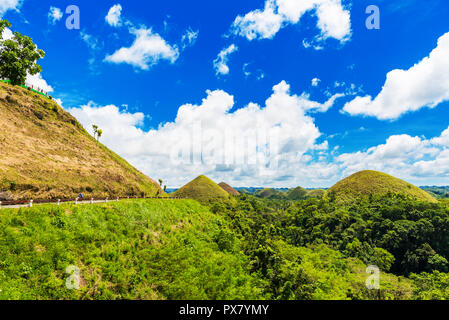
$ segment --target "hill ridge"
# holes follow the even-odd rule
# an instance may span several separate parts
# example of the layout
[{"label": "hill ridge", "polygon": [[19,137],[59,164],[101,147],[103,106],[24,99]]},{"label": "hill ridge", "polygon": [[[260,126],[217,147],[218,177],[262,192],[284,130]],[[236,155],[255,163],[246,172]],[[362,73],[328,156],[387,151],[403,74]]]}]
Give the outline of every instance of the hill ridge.
[{"label": "hill ridge", "polygon": [[201,202],[208,202],[212,200],[225,200],[230,198],[229,194],[217,184],[213,181],[204,175],[201,175],[196,178],[185,185],[172,194],[173,197],[189,198],[197,200]]},{"label": "hill ridge", "polygon": [[325,196],[328,197],[332,195],[337,199],[344,202],[354,200],[358,197],[373,194],[385,194],[389,192],[406,195],[416,199],[431,202],[437,202],[437,200],[423,190],[403,180],[382,172],[371,170],[364,170],[353,174],[337,183],[328,190]]},{"label": "hill ridge", "polygon": [[224,182],[222,182],[218,184],[220,187],[231,195],[235,196],[239,196],[240,194],[241,193],[228,184]]},{"label": "hill ridge", "polygon": [[163,195],[163,191],[155,181],[133,167],[125,160],[94,139],[81,125],[74,117],[53,101],[26,89],[4,83],[0,83],[0,145],[2,156],[0,160],[0,193],[9,194],[12,199],[38,198],[45,199],[72,197],[82,193],[87,197],[123,196],[144,195],[150,196]]}]

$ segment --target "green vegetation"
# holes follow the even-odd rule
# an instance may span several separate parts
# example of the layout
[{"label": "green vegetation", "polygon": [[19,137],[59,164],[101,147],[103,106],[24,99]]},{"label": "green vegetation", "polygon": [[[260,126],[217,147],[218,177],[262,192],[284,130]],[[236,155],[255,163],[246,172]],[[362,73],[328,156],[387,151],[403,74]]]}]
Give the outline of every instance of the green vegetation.
[{"label": "green vegetation", "polygon": [[274,189],[272,188],[265,188],[265,189],[258,191],[254,194],[258,197],[268,199],[285,199],[285,193],[282,192]]},{"label": "green vegetation", "polygon": [[178,190],[171,195],[174,197],[195,199],[203,203],[208,203],[215,200],[224,200],[229,199],[229,194],[218,185],[214,182],[205,176],[201,175]]},{"label": "green vegetation", "polygon": [[323,189],[315,189],[311,190],[308,190],[307,195],[310,198],[316,198],[320,199],[321,198],[325,195],[327,191]]},{"label": "green vegetation", "polygon": [[[208,200],[206,207],[193,200],[135,200],[93,205],[36,206],[32,208],[0,211],[0,299],[357,299],[449,299],[449,248],[449,202],[436,203],[416,200],[409,195],[391,194],[363,196],[350,204],[325,197],[294,201],[265,199],[247,195],[226,199]],[[76,265],[81,271],[81,290],[68,290],[65,286],[67,266]],[[376,265],[381,269],[380,290],[368,290],[365,284],[368,276],[365,269],[369,265]]]},{"label": "green vegetation", "polygon": [[391,193],[404,194],[416,199],[425,201],[436,202],[438,201],[426,192],[411,184],[391,176],[387,174],[375,171],[362,171],[352,175],[348,178],[344,179],[329,189],[326,195],[328,197],[337,199],[344,202],[352,202],[359,196]]},{"label": "green vegetation", "polygon": [[86,197],[143,196],[165,195],[157,183],[134,168],[126,161],[97,141],[80,125],[76,119],[54,102],[42,96],[20,87],[0,82],[0,147],[2,155],[0,159],[0,192],[10,192],[13,199],[42,199],[75,197],[82,192]]},{"label": "green vegetation", "polygon": [[240,193],[228,184],[224,182],[222,182],[218,184],[221,188],[231,195],[234,196],[239,196],[240,194]]},{"label": "green vegetation", "polygon": [[432,196],[438,199],[449,199],[449,187],[447,186],[439,187],[436,186],[432,187],[422,187],[420,188],[427,192]]},{"label": "green vegetation", "polygon": [[288,199],[293,200],[301,200],[306,199],[308,195],[308,191],[305,189],[301,187],[297,187],[288,191],[286,195]]},{"label": "green vegetation", "polygon": [[[0,299],[215,299],[250,299],[263,297],[260,281],[247,272],[248,260],[239,250],[239,240],[226,228],[227,222],[192,200],[174,201],[152,200],[134,200],[99,205],[71,206],[45,206],[16,210],[1,210],[0,218]],[[80,290],[69,290],[64,286],[69,275],[64,272],[69,265],[78,266],[81,275]]]},{"label": "green vegetation", "polygon": [[[44,51],[37,48],[30,37],[23,35],[16,31],[13,35],[12,39],[2,40],[0,38],[0,78],[8,79],[12,85],[24,85],[26,80],[27,74],[34,75],[42,71],[42,68],[35,62],[45,57]],[[12,26],[7,20],[0,20],[0,36],[3,32],[4,28]]]}]

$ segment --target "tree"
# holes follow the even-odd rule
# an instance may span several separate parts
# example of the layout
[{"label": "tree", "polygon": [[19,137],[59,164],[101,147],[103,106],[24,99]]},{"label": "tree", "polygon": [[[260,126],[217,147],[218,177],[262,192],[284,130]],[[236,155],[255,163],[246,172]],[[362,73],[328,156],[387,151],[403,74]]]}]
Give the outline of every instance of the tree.
[{"label": "tree", "polygon": [[98,129],[97,132],[97,140],[98,142],[103,133],[102,129]]},{"label": "tree", "polygon": [[94,133],[94,137],[96,140],[96,136],[98,131],[98,126],[94,124],[92,125]]},{"label": "tree", "polygon": [[[0,77],[7,79],[9,79],[12,85],[24,85],[26,80],[27,75],[34,75],[42,71],[42,67],[35,62],[45,57],[45,51],[38,49],[31,38],[23,35],[16,31],[11,39],[0,41]],[[6,20],[0,20],[0,35],[6,27],[11,27],[11,23]]]}]

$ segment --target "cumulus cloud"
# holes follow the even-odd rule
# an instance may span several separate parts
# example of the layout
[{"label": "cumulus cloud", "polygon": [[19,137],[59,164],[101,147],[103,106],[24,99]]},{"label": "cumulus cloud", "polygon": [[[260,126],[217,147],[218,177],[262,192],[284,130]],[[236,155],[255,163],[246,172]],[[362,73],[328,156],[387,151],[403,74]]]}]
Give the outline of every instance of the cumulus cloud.
[{"label": "cumulus cloud", "polygon": [[18,11],[21,6],[23,1],[21,0],[0,0],[0,17],[4,14],[9,10],[14,10]]},{"label": "cumulus cloud", "polygon": [[5,27],[2,34],[1,35],[1,39],[4,40],[8,40],[13,38],[13,33],[10,29]]},{"label": "cumulus cloud", "polygon": [[360,151],[353,153],[343,154],[335,158],[337,164],[342,168],[342,174],[347,175],[364,169],[377,170],[382,171],[418,184],[421,182],[425,184],[440,182],[446,184],[449,182],[449,128],[442,132],[440,136],[429,139],[422,137],[413,137],[407,134],[390,136],[384,144],[372,147],[365,151]]},{"label": "cumulus cloud", "polygon": [[139,29],[132,29],[129,31],[137,37],[134,42],[129,48],[125,47],[121,48],[111,55],[108,55],[104,60],[108,62],[117,64],[126,63],[142,70],[147,70],[152,66],[156,64],[161,60],[167,60],[173,63],[179,58],[179,51],[177,47],[169,44],[157,33],[153,33],[151,29],[146,29],[144,26]]},{"label": "cumulus cloud", "polygon": [[105,18],[106,22],[111,26],[114,27],[118,27],[122,25],[121,17],[122,7],[120,4],[115,4],[117,5],[112,6],[108,12],[107,16]]},{"label": "cumulus cloud", "polygon": [[214,61],[214,66],[217,75],[225,75],[229,74],[230,71],[228,66],[229,56],[230,55],[238,50],[238,47],[233,44],[228,47],[222,50]]},{"label": "cumulus cloud", "polygon": [[321,80],[317,78],[313,78],[315,79],[312,79],[312,86],[317,87],[321,81]]},{"label": "cumulus cloud", "polygon": [[56,7],[52,6],[51,5],[48,15],[48,19],[49,23],[53,25],[57,22],[61,20],[63,16],[62,10]]},{"label": "cumulus cloud", "polygon": [[33,86],[34,88],[38,88],[44,91],[45,92],[50,93],[48,92],[53,92],[54,90],[47,82],[42,76],[39,72],[38,74],[34,75],[28,75],[26,79],[26,84],[29,86]]},{"label": "cumulus cloud", "polygon": [[300,183],[308,179],[312,181],[328,178],[336,173],[337,167],[315,159],[318,155],[327,152],[328,146],[327,141],[319,141],[321,134],[309,112],[327,110],[332,100],[322,104],[308,100],[306,94],[298,96],[290,93],[290,86],[283,81],[273,88],[273,93],[266,101],[265,106],[251,103],[233,112],[234,97],[221,90],[207,91],[207,97],[199,104],[185,104],[180,107],[175,120],[161,125],[157,129],[143,130],[143,124],[145,117],[142,113],[131,113],[114,106],[98,106],[93,103],[69,110],[89,131],[93,123],[100,125],[104,133],[102,141],[148,175],[157,178],[162,177],[172,186],[179,186],[198,175],[204,173],[216,179],[225,179],[234,184],[241,185]]},{"label": "cumulus cloud", "polygon": [[371,96],[360,96],[349,102],[344,106],[343,111],[351,115],[360,115],[376,117],[381,120],[394,120],[406,113],[416,111],[425,107],[432,108],[449,99],[449,32],[439,38],[437,47],[425,58],[406,71],[397,69],[392,71],[387,74],[386,81],[380,93],[374,98]]},{"label": "cumulus cloud", "polygon": [[250,12],[243,16],[238,16],[233,23],[230,30],[235,34],[245,37],[249,40],[260,39],[271,39],[283,28],[290,25],[299,23],[302,16],[308,12],[313,12],[318,18],[317,27],[321,33],[316,37],[315,41],[323,41],[329,38],[333,38],[343,43],[349,40],[352,33],[351,29],[350,12],[343,7],[341,0],[309,0],[305,1],[291,0],[266,0],[264,10],[258,9]]}]

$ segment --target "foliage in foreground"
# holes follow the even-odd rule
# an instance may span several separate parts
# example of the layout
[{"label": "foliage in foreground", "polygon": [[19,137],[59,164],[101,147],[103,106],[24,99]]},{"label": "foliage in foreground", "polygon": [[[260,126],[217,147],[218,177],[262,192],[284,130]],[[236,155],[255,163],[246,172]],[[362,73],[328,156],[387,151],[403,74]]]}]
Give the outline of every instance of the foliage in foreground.
[{"label": "foliage in foreground", "polygon": [[[152,200],[148,201],[127,201],[100,205],[72,206],[44,206],[18,210],[2,210],[0,216],[0,299],[236,299],[263,298],[258,281],[247,272],[247,258],[238,251],[238,243],[231,235],[226,240],[218,238],[226,223],[193,200],[175,201]],[[81,269],[81,291],[66,289],[65,282],[69,275],[64,272],[69,265],[74,265]]]},{"label": "foliage in foreground", "polygon": [[[196,201],[136,200],[84,206],[46,206],[15,210],[1,210],[0,218],[0,299],[343,299],[449,299],[448,251],[449,207],[446,202],[434,203],[421,202],[404,196],[388,194],[363,198],[351,205],[343,206],[328,199],[310,199],[298,201],[260,199],[256,197],[244,195],[231,201],[218,201],[205,208]],[[368,290],[365,284],[367,279],[366,266],[374,263],[381,268],[380,290]],[[65,271],[70,264],[81,268],[81,287],[79,291],[66,289],[65,282],[68,276]]]}]

